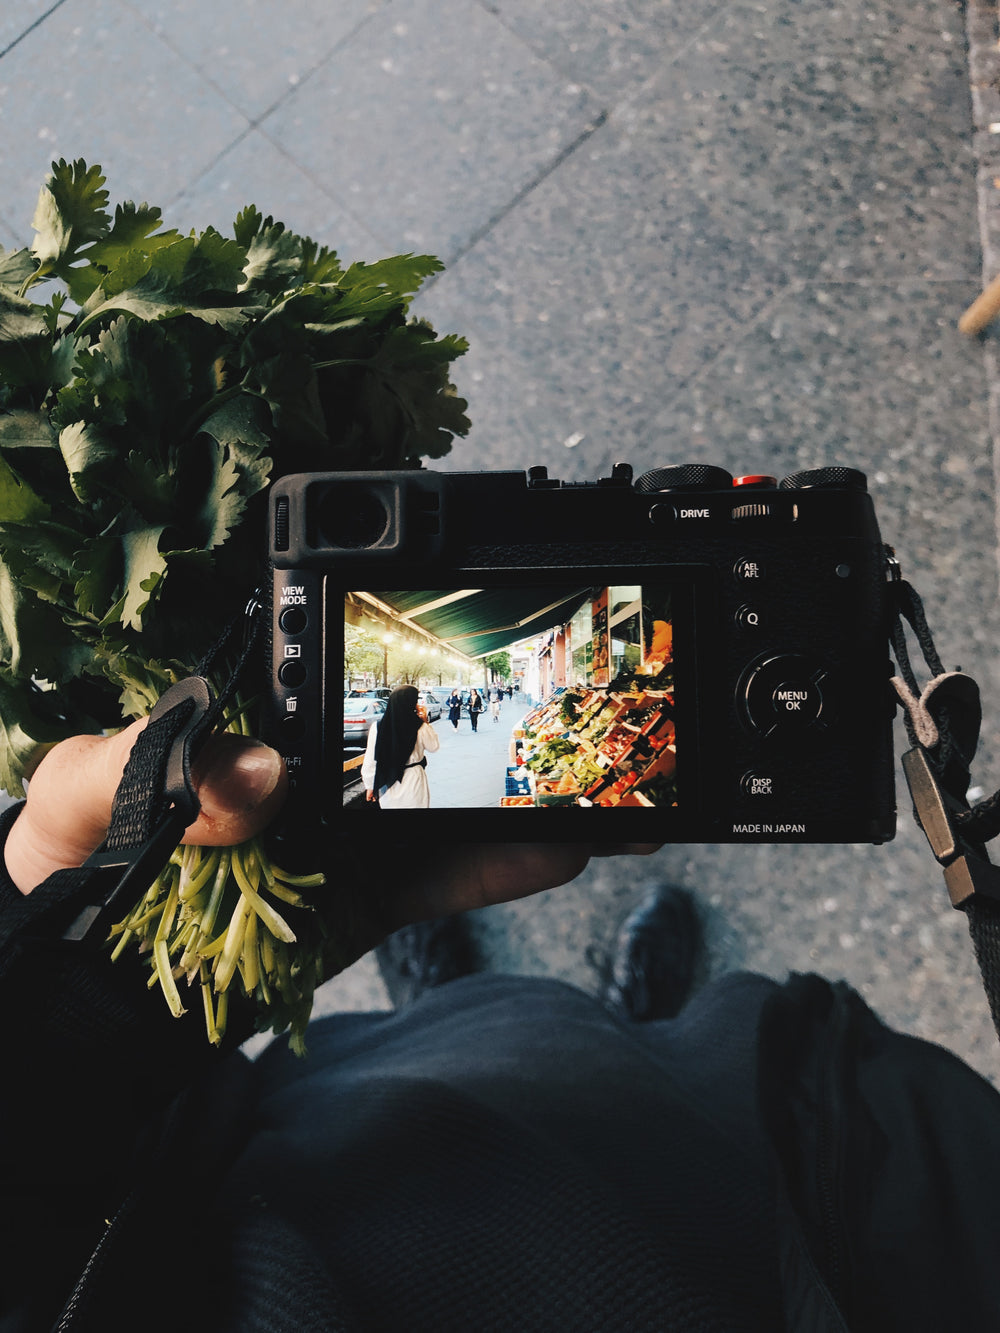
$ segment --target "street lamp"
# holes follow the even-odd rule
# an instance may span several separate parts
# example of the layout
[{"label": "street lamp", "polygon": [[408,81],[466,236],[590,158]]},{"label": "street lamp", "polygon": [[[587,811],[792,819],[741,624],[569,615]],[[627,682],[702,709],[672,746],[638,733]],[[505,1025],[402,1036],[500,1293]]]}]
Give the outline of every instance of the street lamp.
[{"label": "street lamp", "polygon": [[392,634],[385,634],[383,641],[384,645],[383,656],[383,686],[388,689],[388,650],[393,638]]}]

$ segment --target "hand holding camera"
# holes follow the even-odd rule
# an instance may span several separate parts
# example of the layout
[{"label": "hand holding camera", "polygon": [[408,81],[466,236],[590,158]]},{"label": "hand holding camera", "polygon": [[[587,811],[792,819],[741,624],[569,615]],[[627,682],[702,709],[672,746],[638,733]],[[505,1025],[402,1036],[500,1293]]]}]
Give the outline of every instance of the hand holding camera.
[{"label": "hand holding camera", "polygon": [[[657,843],[614,848],[513,845],[449,848],[401,849],[395,861],[389,850],[377,882],[347,883],[336,887],[351,925],[348,950],[358,958],[390,933],[410,923],[528,896],[576,878],[592,855],[653,853]],[[80,736],[62,742],[46,755],[31,782],[28,799],[5,844],[5,861],[14,884],[27,895],[51,873],[81,864],[103,840],[124,765],[144,720],[111,737]],[[282,763],[270,748],[223,735],[210,742],[200,756],[195,777],[202,812],[184,839],[210,845],[240,840],[260,831],[274,816],[288,792]]]}]

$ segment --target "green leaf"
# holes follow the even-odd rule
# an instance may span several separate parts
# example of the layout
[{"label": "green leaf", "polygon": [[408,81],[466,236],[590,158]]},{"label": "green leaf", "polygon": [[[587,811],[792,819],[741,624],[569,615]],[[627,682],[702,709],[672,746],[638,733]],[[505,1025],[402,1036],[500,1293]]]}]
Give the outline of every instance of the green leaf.
[{"label": "green leaf", "polygon": [[108,192],[104,189],[105,179],[98,166],[88,167],[81,158],[71,165],[62,159],[52,164],[52,170],[41,190],[32,223],[35,237],[31,250],[38,261],[40,269],[49,272],[67,267],[79,254],[82,248],[103,238],[108,230],[109,216],[104,210],[108,202]]},{"label": "green leaf", "polygon": [[64,738],[67,733],[66,725],[56,717],[43,717],[32,704],[45,701],[45,695],[28,681],[13,681],[0,676],[0,788],[12,797],[24,797],[23,777],[44,748]]},{"label": "green leaf", "polygon": [[114,221],[109,232],[88,251],[87,261],[108,271],[115,269],[133,250],[148,255],[181,239],[176,229],[161,231],[162,219],[161,210],[144,203],[137,206],[134,202],[127,201],[116,206]]},{"label": "green leaf", "polygon": [[51,357],[51,339],[42,308],[0,286],[0,385],[32,389],[46,385]]},{"label": "green leaf", "polygon": [[225,238],[211,226],[198,236],[183,237],[157,251],[153,257],[151,274],[160,275],[178,291],[194,296],[210,292],[226,292],[235,293],[242,280],[245,261],[245,250],[234,240]]},{"label": "green leaf", "polygon": [[99,628],[103,631],[114,632],[122,623],[122,616],[126,598],[123,594],[110,608],[99,623]]},{"label": "green leaf", "polygon": [[153,261],[152,255],[138,248],[125,254],[109,272],[93,266],[83,270],[74,270],[72,289],[74,298],[81,306],[85,316],[92,307],[107,303],[115,296],[132,291],[150,271]]},{"label": "green leaf", "polygon": [[161,527],[145,527],[123,533],[120,538],[123,550],[124,596],[120,617],[123,625],[138,631],[142,629],[142,619],[149,607],[151,599],[167,569],[166,558],[159,552],[159,541],[165,527]]},{"label": "green leaf", "polygon": [[308,238],[303,238],[302,247],[302,275],[304,281],[319,284],[337,283],[343,275],[343,270],[336,252],[325,247],[318,246],[316,242]]},{"label": "green leaf", "polygon": [[[0,413],[0,458],[15,471],[17,487],[13,494],[15,510],[27,502],[33,514],[29,522],[38,523],[44,503],[40,498],[45,495],[56,506],[73,498],[66,481],[65,468],[58,447],[58,436],[46,413],[16,409],[6,414]],[[30,496],[35,496],[37,504],[31,504]]]},{"label": "green leaf", "polygon": [[167,688],[178,680],[184,672],[174,669],[172,665],[146,660],[133,654],[115,653],[107,658],[105,665],[105,674],[121,688],[119,701],[122,713],[127,718],[134,718],[148,715]]},{"label": "green leaf", "polygon": [[79,327],[81,332],[109,313],[129,314],[146,321],[160,320],[189,314],[210,324],[216,324],[230,332],[237,332],[246,321],[246,311],[234,300],[231,305],[212,300],[204,302],[180,298],[175,290],[163,285],[162,279],[148,275],[128,290],[114,295],[106,295],[101,287],[93,294],[97,300],[93,306],[88,302],[86,308],[87,312]]},{"label": "green leaf", "polygon": [[105,478],[119,458],[119,451],[115,444],[99,426],[78,421],[61,429],[58,439],[58,446],[64,460],[73,492],[81,503],[87,504],[95,497],[95,481],[100,484],[102,473]]},{"label": "green leaf", "polygon": [[297,236],[271,217],[263,217],[254,205],[250,205],[237,216],[234,226],[236,240],[248,253],[245,286],[267,289],[273,293],[308,283],[329,284],[336,282],[344,275],[336,251],[320,246],[310,238]]},{"label": "green leaf", "polygon": [[232,529],[236,527],[242,514],[245,504],[241,491],[241,473],[227,450],[220,445],[212,443],[211,448],[212,471],[198,517],[204,532],[202,548],[209,549],[222,545]]},{"label": "green leaf", "polygon": [[257,364],[248,388],[257,391],[270,407],[275,431],[282,444],[299,443],[309,446],[321,446],[328,443],[326,420],[320,400],[315,371],[308,353],[289,351]]},{"label": "green leaf", "polygon": [[186,404],[191,392],[189,359],[183,340],[171,338],[161,324],[146,324],[119,317],[88,346],[78,350],[76,365],[77,383],[72,394],[60,394],[58,407],[53,416],[61,426],[71,424],[74,406],[81,421],[99,422],[107,429],[127,424],[130,443],[137,448],[141,444],[162,464],[160,440],[187,413]]},{"label": "green leaf", "polygon": [[272,442],[266,410],[261,400],[246,393],[241,393],[225,403],[207,418],[201,426],[201,432],[209,436],[225,447],[241,476],[240,493],[247,497],[264,488],[272,471],[272,458],[266,453]]},{"label": "green leaf", "polygon": [[76,577],[82,539],[78,530],[50,519],[30,524],[8,523],[0,524],[0,547],[5,562],[14,575],[30,587],[52,600],[62,592],[62,585],[73,581]]},{"label": "green leaf", "polygon": [[118,496],[127,501],[138,514],[153,524],[162,522],[163,527],[174,516],[176,491],[175,477],[172,470],[168,468],[155,456],[151,457],[137,450],[131,450],[127,456],[114,481],[114,489]]},{"label": "green leaf", "polygon": [[79,577],[74,587],[74,593],[78,610],[84,617],[102,619],[113,605],[121,585],[122,569],[122,558],[120,542],[111,537],[103,536],[84,542],[78,556],[77,566]]},{"label": "green leaf", "polygon": [[48,517],[50,511],[48,505],[35,494],[23,479],[4,458],[0,458],[0,523],[29,523]]},{"label": "green leaf", "polygon": [[176,230],[160,232],[161,214],[159,209],[144,203],[138,206],[128,201],[116,207],[114,221],[110,231],[87,251],[87,267],[69,269],[64,275],[72,299],[82,306],[100,286],[108,293],[123,291],[132,286],[149,270],[152,256],[156,251],[179,240],[180,236]]},{"label": "green leaf", "polygon": [[239,393],[222,404],[203,421],[199,429],[221,444],[231,446],[241,451],[251,451],[255,454],[267,448],[272,440],[266,424],[265,415],[260,400],[245,393]]},{"label": "green leaf", "polygon": [[124,312],[148,321],[190,314],[209,323],[217,323],[230,330],[238,330],[246,320],[245,306],[248,298],[239,296],[237,290],[242,278],[245,253],[242,247],[210,228],[196,238],[192,236],[177,239],[136,261],[136,251],[122,262],[136,266],[129,273],[129,285],[122,284],[120,273],[110,274],[106,285],[99,286],[83,306],[78,332],[84,332],[95,322],[114,312]]},{"label": "green leaf", "polygon": [[[55,291],[47,304],[42,309],[42,316],[50,337],[55,338],[59,331],[61,317],[68,300],[66,294],[60,291]],[[70,316],[66,316],[67,321]]]},{"label": "green leaf", "polygon": [[350,266],[339,284],[342,290],[357,294],[381,290],[399,297],[415,294],[421,286],[425,278],[443,271],[445,266],[438,258],[428,255],[404,254],[369,263],[358,262]]},{"label": "green leaf", "polygon": [[37,263],[27,248],[22,248],[15,251],[7,251],[0,247],[0,286],[8,287],[17,292],[36,271]]},{"label": "green leaf", "polygon": [[65,624],[57,608],[37,595],[14,577],[7,562],[0,562],[0,669],[12,676],[21,676],[60,682],[78,673],[90,656],[87,646],[79,642]]},{"label": "green leaf", "polygon": [[265,223],[263,216],[255,205],[249,204],[237,216],[234,223],[234,233],[237,243],[246,250],[258,234]]},{"label": "green leaf", "polygon": [[45,412],[20,409],[15,409],[9,412],[0,414],[0,451],[24,449],[38,449],[55,450],[57,446],[57,435]]},{"label": "green leaf", "polygon": [[302,245],[300,238],[285,229],[282,223],[273,224],[267,218],[262,229],[251,239],[247,248],[242,289],[262,289],[274,292],[284,291],[289,285],[293,277],[301,271]]}]

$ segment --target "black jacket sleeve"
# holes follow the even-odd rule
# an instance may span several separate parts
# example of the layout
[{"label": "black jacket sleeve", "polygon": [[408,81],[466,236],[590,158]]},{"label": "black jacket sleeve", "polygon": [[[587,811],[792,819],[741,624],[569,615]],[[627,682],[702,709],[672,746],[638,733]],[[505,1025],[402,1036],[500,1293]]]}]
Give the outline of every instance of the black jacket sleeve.
[{"label": "black jacket sleeve", "polygon": [[41,1280],[52,1285],[60,1269],[77,1273],[147,1157],[167,1107],[182,1090],[223,1061],[250,1029],[238,1019],[223,1051],[212,1049],[205,1037],[200,1004],[178,1019],[171,1016],[158,989],[148,989],[149,965],[132,951],[113,963],[107,946],[64,942],[60,936],[79,910],[82,871],[59,872],[26,897],[11,882],[2,859],[2,844],[19,812],[19,805],[0,815],[0,1046],[6,1075],[0,1102],[0,1260],[3,1270],[2,1314],[6,1314],[18,1286]]}]

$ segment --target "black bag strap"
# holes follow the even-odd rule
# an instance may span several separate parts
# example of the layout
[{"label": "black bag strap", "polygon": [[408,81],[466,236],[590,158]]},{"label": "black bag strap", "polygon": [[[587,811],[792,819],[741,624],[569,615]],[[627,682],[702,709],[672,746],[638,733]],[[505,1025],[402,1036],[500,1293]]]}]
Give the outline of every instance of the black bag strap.
[{"label": "black bag strap", "polygon": [[[196,818],[200,808],[191,774],[192,763],[199,749],[220,724],[256,650],[261,604],[253,597],[242,616],[227,628],[196,668],[195,674],[174,684],[161,697],[134,744],[115,797],[108,834],[100,848],[75,872],[74,895],[81,900],[78,912],[63,934],[63,940],[81,942],[104,938],[111,919],[121,902],[133,902],[147,889],[166,864],[186,828]],[[224,673],[224,683],[215,694],[208,678],[217,678]]]},{"label": "black bag strap", "polygon": [[[982,714],[979,688],[975,681],[961,670],[946,671],[937,652],[918,593],[898,573],[898,566],[889,552],[893,599],[890,639],[899,675],[892,682],[904,706],[904,719],[912,748],[903,756],[902,765],[913,802],[914,815],[944,873],[952,905],[966,913],[995,1028],[1000,1037],[1000,868],[990,862],[985,844],[1000,833],[1000,791],[970,807],[968,799],[971,766],[978,743]],[[906,629],[907,624],[915,636],[932,679],[921,689],[909,658]]]}]

